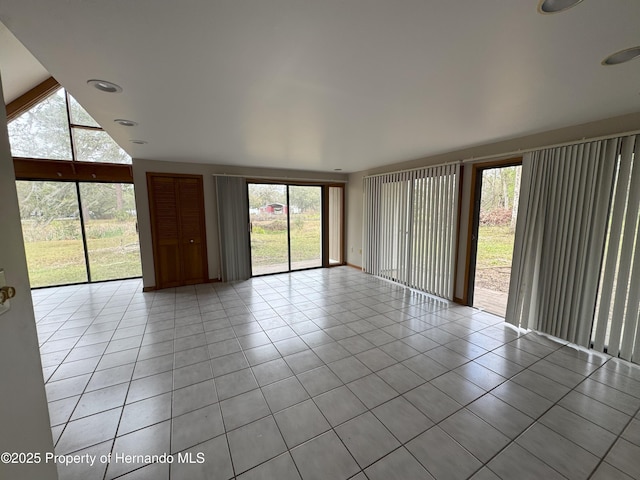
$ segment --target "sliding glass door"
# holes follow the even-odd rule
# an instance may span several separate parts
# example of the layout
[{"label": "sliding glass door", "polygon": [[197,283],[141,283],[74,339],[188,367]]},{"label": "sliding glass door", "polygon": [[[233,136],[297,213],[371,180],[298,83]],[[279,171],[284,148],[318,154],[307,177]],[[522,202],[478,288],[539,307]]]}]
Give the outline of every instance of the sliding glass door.
[{"label": "sliding glass door", "polygon": [[469,293],[469,304],[476,308],[482,309],[501,317],[505,317],[508,298],[518,205],[521,171],[521,165],[496,166],[485,167],[479,164],[476,168],[476,175],[473,230],[472,234]]},{"label": "sliding glass door", "polygon": [[20,181],[16,182],[31,287],[43,287],[117,279],[137,277],[141,275],[141,267],[133,184],[113,183],[87,183],[40,181]]},{"label": "sliding glass door", "polygon": [[322,186],[309,186],[250,183],[248,185],[251,242],[252,276],[318,267],[323,266],[322,230]]},{"label": "sliding glass door", "polygon": [[84,222],[87,252],[91,277],[91,281],[100,281],[141,276],[140,252],[137,228],[137,220],[133,184],[111,183],[80,183],[80,196],[83,213],[82,217]]},{"label": "sliding glass door", "polygon": [[249,203],[252,276],[289,271],[289,248],[288,244],[289,226],[287,199],[287,185],[258,184],[248,183]]},{"label": "sliding glass door", "polygon": [[39,287],[88,282],[86,262],[76,184],[71,182],[28,181],[16,181],[20,209],[22,228],[31,287]]},{"label": "sliding glass door", "polygon": [[290,243],[290,256],[291,260],[290,269],[295,270],[322,266],[322,198],[320,186],[289,186],[289,193]]}]

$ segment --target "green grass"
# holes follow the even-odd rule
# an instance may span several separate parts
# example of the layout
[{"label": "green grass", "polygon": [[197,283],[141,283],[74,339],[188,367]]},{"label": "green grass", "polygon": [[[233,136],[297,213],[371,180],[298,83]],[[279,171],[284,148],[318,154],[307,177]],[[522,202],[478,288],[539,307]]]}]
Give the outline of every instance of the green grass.
[{"label": "green grass", "polygon": [[479,226],[478,246],[476,268],[479,269],[495,267],[510,267],[513,251],[514,235],[509,226]]},{"label": "green grass", "polygon": [[[79,232],[75,234],[76,239],[61,239],[47,240],[47,238],[57,238],[48,230],[60,228],[56,225],[35,226],[25,222],[23,226],[25,245],[31,287],[40,287],[82,282],[86,282],[87,278],[82,241],[79,237]],[[141,276],[141,269],[138,239],[134,223],[111,220],[92,220],[87,229],[87,241],[89,253],[92,281],[96,281]]]},{"label": "green grass", "polygon": [[[260,220],[252,217],[253,231],[251,239],[252,266],[265,266],[275,264],[282,264],[287,262],[287,240],[286,219],[275,218],[263,216]],[[320,259],[321,255],[321,231],[320,216],[316,214],[300,214],[292,216],[290,237],[292,262]]]},{"label": "green grass", "polygon": [[26,242],[25,246],[30,282],[32,287],[38,287],[83,282],[87,281],[82,242],[78,240],[57,240],[53,241]]},{"label": "green grass", "polygon": [[[131,222],[120,222],[113,220],[92,220],[88,233],[94,237],[88,240],[92,280],[104,280],[131,277],[141,275],[141,269],[137,234]],[[25,241],[31,286],[38,287],[83,282],[87,281],[81,239],[68,240]],[[252,262],[254,266],[264,266],[287,263],[287,236],[285,219],[264,216],[261,220],[253,219],[253,232],[251,236]],[[510,267],[513,248],[513,234],[508,227],[490,226],[481,226],[479,234],[477,269],[496,267]],[[291,216],[291,244],[292,262],[315,260],[321,258],[321,227],[319,214],[301,214]],[[37,238],[34,231],[25,232],[25,238]],[[47,235],[46,228],[40,233],[40,238]],[[36,228],[25,224],[25,228]]]}]

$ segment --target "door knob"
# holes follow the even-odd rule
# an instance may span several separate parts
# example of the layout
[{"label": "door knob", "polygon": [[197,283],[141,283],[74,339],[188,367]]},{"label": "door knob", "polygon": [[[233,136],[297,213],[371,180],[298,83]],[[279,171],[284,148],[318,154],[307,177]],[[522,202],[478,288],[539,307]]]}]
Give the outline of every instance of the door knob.
[{"label": "door knob", "polygon": [[15,288],[10,286],[3,286],[0,290],[0,305],[2,305],[8,300],[14,297],[15,295]]},{"label": "door knob", "polygon": [[189,240],[190,243],[194,243],[194,240],[192,239]]}]

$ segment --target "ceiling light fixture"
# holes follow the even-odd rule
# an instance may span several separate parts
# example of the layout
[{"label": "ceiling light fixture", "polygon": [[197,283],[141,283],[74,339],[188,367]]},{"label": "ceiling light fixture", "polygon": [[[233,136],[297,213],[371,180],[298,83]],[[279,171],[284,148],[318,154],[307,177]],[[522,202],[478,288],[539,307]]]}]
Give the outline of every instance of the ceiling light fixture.
[{"label": "ceiling light fixture", "polygon": [[607,66],[616,65],[628,62],[636,58],[640,57],[640,46],[625,49],[614,53],[605,58],[601,63],[602,65]]},{"label": "ceiling light fixture", "polygon": [[561,12],[566,10],[582,2],[584,0],[540,0],[538,7],[539,13],[544,14],[552,14]]},{"label": "ceiling light fixture", "polygon": [[110,93],[120,93],[123,89],[118,85],[114,83],[108,81],[96,79],[90,79],[86,83],[103,92]]},{"label": "ceiling light fixture", "polygon": [[131,127],[136,126],[139,124],[136,122],[131,120],[123,119],[115,119],[114,122],[122,126]]},{"label": "ceiling light fixture", "polygon": [[341,168],[338,168],[334,169],[334,171],[342,171],[342,169]]},{"label": "ceiling light fixture", "polygon": [[148,142],[143,140],[139,140],[133,139],[129,141],[134,144],[141,145],[148,144]]}]

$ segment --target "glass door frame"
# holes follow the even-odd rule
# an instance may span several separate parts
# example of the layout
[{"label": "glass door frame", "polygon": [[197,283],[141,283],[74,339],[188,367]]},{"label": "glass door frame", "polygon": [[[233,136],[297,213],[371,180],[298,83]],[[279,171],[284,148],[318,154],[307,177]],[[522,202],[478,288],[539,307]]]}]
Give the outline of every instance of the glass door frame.
[{"label": "glass door frame", "polygon": [[[329,268],[346,265],[345,254],[345,234],[346,202],[345,194],[346,194],[345,183],[331,183],[323,185],[323,223],[324,227],[323,244],[323,268]],[[339,247],[340,257],[337,263],[331,263],[330,239],[331,232],[330,227],[331,220],[330,215],[330,195],[329,193],[331,188],[341,188],[341,193],[340,218],[339,222],[340,228],[340,243]]]},{"label": "glass door frame", "polygon": [[482,182],[482,173],[486,170],[522,165],[522,157],[511,158],[484,162],[480,162],[471,164],[471,184],[468,233],[467,239],[465,277],[463,299],[463,303],[468,306],[473,306],[476,266],[480,217]]},{"label": "glass door frame", "polygon": [[75,184],[74,189],[76,197],[80,227],[81,238],[84,252],[83,253],[85,263],[86,281],[31,287],[32,290],[43,288],[51,288],[74,285],[92,284],[105,282],[127,280],[131,279],[142,278],[141,275],[113,279],[97,280],[92,280],[89,251],[86,230],[86,224],[83,211],[81,190],[80,183],[125,184],[135,185],[132,181],[111,180],[99,181],[88,181],[84,179],[76,180],[63,179],[61,180],[52,180],[44,178],[33,178],[20,176],[16,176],[16,181],[27,182],[56,182],[70,184]]},{"label": "glass door frame", "polygon": [[[288,270],[280,272],[268,273],[254,275],[252,255],[249,255],[250,267],[252,272],[251,276],[256,277],[316,269],[321,268],[329,268],[346,265],[345,247],[345,235],[346,191],[345,184],[332,182],[328,183],[320,182],[296,181],[292,181],[272,179],[252,178],[246,178],[247,190],[246,188],[247,200],[247,204],[249,204],[249,184],[265,184],[282,185],[286,186],[287,216],[287,234]],[[317,266],[293,270],[291,268],[291,249],[290,226],[289,195],[289,186],[312,187],[321,187],[321,265]],[[329,252],[329,188],[334,187],[342,188],[342,200],[340,226],[341,230],[340,241],[340,252],[341,254],[340,263],[330,263]],[[251,234],[250,232],[248,249],[251,253]],[[249,226],[251,225],[249,215]]]}]

